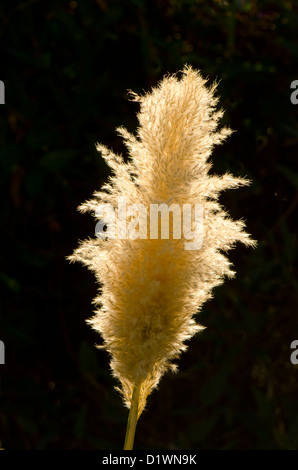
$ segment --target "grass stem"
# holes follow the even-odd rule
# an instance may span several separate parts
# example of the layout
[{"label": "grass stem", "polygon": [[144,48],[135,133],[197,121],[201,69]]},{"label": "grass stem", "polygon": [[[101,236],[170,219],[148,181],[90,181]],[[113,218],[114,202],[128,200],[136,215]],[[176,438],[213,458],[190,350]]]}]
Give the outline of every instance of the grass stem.
[{"label": "grass stem", "polygon": [[124,450],[132,450],[133,448],[135,433],[136,426],[138,417],[138,409],[140,389],[140,384],[134,386],[129,414],[128,419],[126,433],[124,446]]}]

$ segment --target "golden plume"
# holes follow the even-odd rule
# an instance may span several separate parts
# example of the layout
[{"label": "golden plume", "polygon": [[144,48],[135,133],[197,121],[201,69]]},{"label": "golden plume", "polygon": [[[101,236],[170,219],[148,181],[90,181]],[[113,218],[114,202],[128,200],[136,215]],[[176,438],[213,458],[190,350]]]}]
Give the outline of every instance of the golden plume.
[{"label": "golden plume", "polygon": [[[128,162],[102,145],[96,146],[114,173],[109,182],[91,199],[79,207],[81,211],[93,211],[97,218],[107,222],[117,235],[113,237],[103,236],[84,241],[68,259],[72,261],[80,261],[93,271],[99,284],[99,294],[95,301],[98,307],[93,316],[88,322],[102,335],[103,347],[110,353],[112,373],[120,382],[120,389],[127,407],[131,405],[133,390],[138,390],[138,416],[144,409],[147,397],[156,386],[167,369],[177,368],[173,362],[186,348],[185,342],[203,328],[194,320],[204,302],[211,297],[213,288],[223,282],[225,276],[234,276],[230,263],[225,254],[238,241],[252,247],[256,244],[244,230],[244,221],[234,221],[217,201],[220,191],[248,184],[247,179],[235,177],[228,173],[218,176],[208,174],[211,167],[209,159],[214,145],[223,142],[233,131],[225,127],[217,131],[218,122],[224,112],[215,109],[218,99],[215,95],[216,83],[209,88],[200,73],[189,66],[185,66],[180,79],[175,75],[165,77],[151,92],[141,96],[132,94],[134,100],[139,101],[140,109],[138,114],[139,126],[135,137],[122,127],[117,128],[128,149],[130,158]],[[197,228],[202,237],[197,249],[186,248],[187,238],[184,233],[178,238],[180,218],[174,218],[184,206],[193,211],[196,206],[202,208],[199,219],[191,222],[192,235]],[[170,203],[173,216],[168,225],[168,237],[164,238],[160,236],[166,224],[164,219],[158,229],[158,237],[153,237],[148,223],[151,206]],[[109,216],[100,215],[95,211],[103,204],[114,209],[116,215],[126,210],[127,225],[119,231],[119,222]],[[145,208],[134,213],[131,209],[134,203]],[[126,206],[120,209],[119,204],[125,200]],[[134,234],[139,226],[139,237]]]}]

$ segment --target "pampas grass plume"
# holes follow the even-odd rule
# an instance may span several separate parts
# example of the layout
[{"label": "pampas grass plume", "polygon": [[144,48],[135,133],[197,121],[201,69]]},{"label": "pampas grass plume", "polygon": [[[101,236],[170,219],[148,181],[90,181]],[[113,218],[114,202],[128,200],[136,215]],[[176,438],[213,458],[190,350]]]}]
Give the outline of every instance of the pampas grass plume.
[{"label": "pampas grass plume", "polygon": [[131,238],[94,238],[83,241],[70,257],[70,261],[79,261],[93,271],[99,284],[99,295],[94,301],[97,306],[93,316],[88,322],[103,338],[103,347],[110,353],[112,374],[119,380],[119,389],[126,405],[130,407],[134,386],[139,386],[138,416],[143,411],[148,396],[168,369],[176,370],[175,360],[186,347],[186,341],[203,328],[195,319],[203,305],[212,295],[212,289],[222,283],[225,277],[231,277],[235,274],[225,253],[238,242],[253,247],[255,243],[245,231],[245,223],[240,220],[232,220],[218,201],[220,191],[249,184],[246,179],[233,176],[229,173],[219,176],[208,174],[212,164],[208,160],[214,146],[224,141],[233,132],[226,127],[217,130],[218,122],[224,113],[216,108],[218,99],[215,95],[216,83],[209,88],[200,73],[189,66],[185,66],[181,78],[176,75],[167,76],[149,93],[139,96],[133,93],[131,97],[141,105],[138,115],[139,126],[135,137],[122,127],[117,130],[124,140],[131,159],[126,163],[121,156],[101,145],[96,146],[114,174],[107,183],[79,208],[82,212],[89,211],[95,213],[98,204],[110,204],[117,209],[119,197],[125,197],[127,204],[142,203],[147,209],[152,204],[171,203],[179,206],[201,204],[203,208],[203,241],[200,250],[185,250],[185,237],[176,240],[173,236],[174,225],[170,224],[169,239]]}]

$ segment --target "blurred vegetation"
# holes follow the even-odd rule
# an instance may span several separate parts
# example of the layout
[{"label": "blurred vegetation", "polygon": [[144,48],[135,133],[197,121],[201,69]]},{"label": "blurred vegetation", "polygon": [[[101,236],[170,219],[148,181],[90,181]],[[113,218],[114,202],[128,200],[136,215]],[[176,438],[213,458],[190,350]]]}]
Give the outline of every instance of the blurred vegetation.
[{"label": "blurred vegetation", "polygon": [[259,243],[255,251],[237,246],[231,254],[238,275],[214,291],[214,298],[205,305],[199,319],[208,329],[189,342],[189,350],[180,357],[178,375],[167,374],[149,399],[147,408],[138,423],[135,449],[298,449],[298,367],[290,362],[291,342],[298,338],[297,303],[297,229],[298,177],[297,157],[298,141],[298,107],[290,102],[291,82],[298,79],[298,8],[294,1],[121,0],[31,1],[12,1],[0,5],[1,79],[5,83],[6,103],[0,106],[1,253],[1,303],[0,338],[6,346],[6,364],[0,367],[0,439],[2,447],[9,449],[122,449],[127,416],[110,373],[107,354],[93,347],[100,339],[84,321],[91,316],[96,287],[93,275],[79,265],[70,265],[65,259],[83,238],[94,235],[94,219],[89,215],[79,215],[75,208],[106,180],[110,171],[95,150],[95,142],[100,141],[120,153],[126,150],[115,132],[115,126],[124,125],[131,131],[135,131],[137,105],[127,100],[127,90],[148,90],[166,73],[179,71],[186,62],[201,70],[203,75],[219,82],[220,105],[226,110],[223,122],[236,131],[223,146],[216,148],[213,155],[214,171],[221,173],[227,170],[252,179],[251,187],[226,192],[220,199],[233,217],[246,219],[248,230]]}]

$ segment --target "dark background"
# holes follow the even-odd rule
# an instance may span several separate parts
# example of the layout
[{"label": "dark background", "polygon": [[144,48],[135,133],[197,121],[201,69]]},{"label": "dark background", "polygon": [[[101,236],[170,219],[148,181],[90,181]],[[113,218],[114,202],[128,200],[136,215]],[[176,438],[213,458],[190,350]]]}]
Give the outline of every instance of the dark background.
[{"label": "dark background", "polygon": [[221,174],[226,171],[252,179],[252,186],[226,192],[220,200],[234,218],[245,218],[248,232],[259,242],[255,250],[238,245],[229,255],[238,275],[214,290],[214,298],[205,304],[199,320],[208,329],[189,342],[189,349],[179,359],[179,374],[166,374],[151,396],[137,427],[134,449],[298,449],[298,366],[291,363],[291,341],[298,339],[296,262],[297,250],[296,228],[298,195],[297,151],[298,147],[298,107],[291,103],[291,82],[298,79],[298,9],[293,1],[106,0],[2,2],[0,9],[1,79],[5,83],[6,103],[0,106],[1,254],[1,311],[0,338],[6,346],[6,364],[0,366],[0,441],[4,449],[122,449],[128,412],[114,388],[116,384],[110,373],[108,354],[93,347],[101,339],[84,321],[92,315],[92,302],[97,290],[93,274],[79,264],[70,265],[65,259],[81,240],[94,235],[94,219],[89,215],[80,215],[75,209],[105,182],[111,172],[93,146],[98,141],[126,155],[125,149],[114,128],[122,124],[134,133],[138,105],[128,100],[127,90],[147,91],[167,73],[177,72],[187,63],[200,70],[204,76],[219,80],[220,105],[226,110],[222,123],[237,131],[213,153],[214,171]]}]

